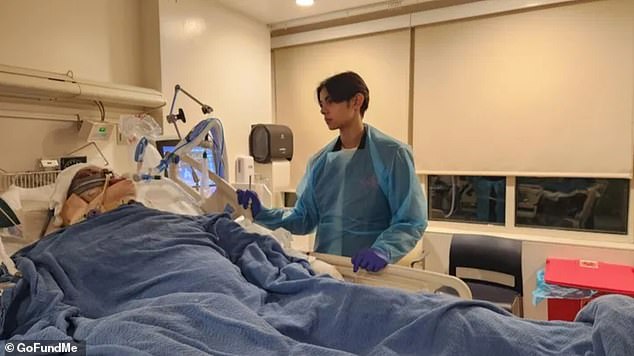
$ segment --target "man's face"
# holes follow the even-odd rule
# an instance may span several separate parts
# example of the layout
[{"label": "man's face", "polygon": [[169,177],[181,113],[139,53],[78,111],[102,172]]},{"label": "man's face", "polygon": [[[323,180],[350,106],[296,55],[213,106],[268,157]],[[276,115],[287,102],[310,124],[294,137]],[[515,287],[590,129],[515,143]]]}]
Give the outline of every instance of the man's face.
[{"label": "man's face", "polygon": [[356,116],[355,108],[352,102],[354,99],[337,103],[331,100],[326,88],[322,88],[319,93],[319,104],[321,109],[320,111],[327,125],[330,130],[336,130],[346,126],[353,122]]},{"label": "man's face", "polygon": [[[99,185],[78,194],[71,193],[64,206],[61,213],[65,225],[70,225],[81,220],[84,214],[91,209],[103,207],[102,213],[113,209],[136,198],[136,189],[134,183],[130,180],[113,174],[109,177],[107,185],[104,191],[105,180]],[[101,169],[89,167],[81,170],[75,175],[74,179],[99,178],[106,177]]]}]

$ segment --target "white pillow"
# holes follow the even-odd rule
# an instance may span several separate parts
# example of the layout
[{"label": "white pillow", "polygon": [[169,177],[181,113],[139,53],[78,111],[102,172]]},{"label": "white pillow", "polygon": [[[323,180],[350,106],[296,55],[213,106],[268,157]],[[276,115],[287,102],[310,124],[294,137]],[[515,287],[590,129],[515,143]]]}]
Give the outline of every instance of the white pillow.
[{"label": "white pillow", "polygon": [[61,210],[67,198],[70,185],[75,175],[79,170],[90,167],[103,168],[95,165],[84,163],[81,163],[70,166],[58,174],[53,190],[53,193],[50,195],[49,208],[54,210],[54,226],[62,226]]},{"label": "white pillow", "polygon": [[159,210],[166,211],[178,214],[193,215],[201,215],[203,212],[194,198],[190,195],[174,181],[168,178],[161,178],[163,179],[136,182],[136,200],[146,206],[152,208]]},{"label": "white pillow", "polygon": [[20,225],[16,227],[0,229],[0,236],[19,238],[28,243],[37,240],[40,236],[42,230],[48,221],[48,211],[49,200],[53,190],[53,185],[29,189],[12,186],[0,196],[11,208],[20,221]]},{"label": "white pillow", "polygon": [[36,188],[22,188],[14,186],[9,188],[15,190],[19,193],[20,202],[21,200],[22,209],[30,211],[35,210],[48,210],[52,194],[53,194],[55,186],[54,184],[48,185]]}]

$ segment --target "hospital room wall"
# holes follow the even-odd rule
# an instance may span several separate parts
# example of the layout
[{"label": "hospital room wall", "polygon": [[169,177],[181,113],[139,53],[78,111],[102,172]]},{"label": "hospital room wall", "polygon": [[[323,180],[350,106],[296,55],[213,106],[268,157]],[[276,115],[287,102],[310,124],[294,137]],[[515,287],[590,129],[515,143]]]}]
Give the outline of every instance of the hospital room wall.
[{"label": "hospital room wall", "polygon": [[302,40],[309,43],[273,49],[275,85],[276,122],[291,125],[298,141],[308,144],[297,150],[292,163],[292,184],[298,183],[309,156],[337,134],[324,128],[313,92],[320,80],[333,73],[350,69],[360,71],[369,83],[372,98],[366,120],[413,146],[417,170],[426,172],[507,175],[588,176],[629,177],[632,172],[632,108],[634,104],[632,52],[633,2],[626,0],[610,0],[573,3],[532,10],[471,18],[465,13],[465,19],[421,26],[390,32],[379,32],[351,38],[323,40],[323,34],[315,31],[316,43],[311,42],[310,33],[301,34]]},{"label": "hospital room wall", "polygon": [[[0,63],[9,65],[62,73],[71,70],[75,78],[152,88],[163,92],[167,102],[171,101],[175,84],[180,84],[191,93],[215,109],[213,116],[220,118],[225,126],[225,137],[229,151],[229,171],[233,173],[233,164],[236,154],[248,154],[248,134],[251,123],[270,123],[272,119],[270,37],[268,28],[264,25],[220,6],[215,1],[193,0],[170,1],[148,0],[61,0],[53,2],[32,0],[8,0],[0,2]],[[56,158],[87,143],[77,137],[76,123],[0,118],[0,168],[10,171],[35,170],[39,158]],[[46,103],[35,105],[28,101],[13,100],[9,103],[0,100],[0,109],[17,109],[41,113],[67,114],[71,121],[79,111],[83,118],[98,119],[99,113],[95,105],[67,108],[61,108]],[[131,169],[128,147],[116,144],[114,136],[109,142],[98,142],[99,146],[115,170]],[[180,95],[175,106],[184,108],[189,122],[180,125],[181,132],[186,131],[202,118],[200,109],[184,95]],[[77,153],[86,154],[97,163],[101,162],[95,149],[90,147]],[[108,119],[117,120],[123,108],[107,108]],[[169,108],[163,108],[163,112],[152,113],[161,122]],[[167,136],[175,137],[173,127],[164,124]]]},{"label": "hospital room wall", "polygon": [[[220,119],[223,124],[228,156],[230,177],[234,172],[234,164],[236,155],[248,155],[248,137],[252,123],[272,123],[270,34],[267,26],[221,6],[216,1],[198,0],[160,0],[160,25],[162,90],[166,98],[171,101],[175,85],[179,84],[189,92],[214,109],[212,116]],[[183,107],[187,117],[187,124],[178,123],[180,132],[186,131],[203,118],[200,107],[180,93],[175,107]],[[167,136],[175,137],[176,133],[172,126],[165,124],[164,129]]]},{"label": "hospital room wall", "polygon": [[[151,53],[152,35],[143,30],[149,27],[147,14],[151,13],[152,1],[132,0],[69,0],[49,1],[27,0],[5,0],[0,3],[0,63],[9,65],[62,73],[71,71],[75,78],[145,87],[156,87],[156,77],[161,73],[151,73],[152,68],[157,68],[158,53]],[[0,118],[0,168],[10,171],[35,170],[39,158],[57,158],[87,142],[77,138],[77,127],[75,122],[64,122]],[[33,105],[28,101],[0,102],[0,108],[16,109],[44,114],[54,112],[72,116],[79,111],[83,118],[98,119],[99,113],[95,105],[76,108],[49,108],[45,105]],[[114,138],[108,142],[100,142],[99,146],[115,169],[122,168],[126,161],[126,147],[116,145]],[[97,163],[102,163],[93,147],[77,153],[87,155]],[[119,111],[106,107],[110,119],[118,119]]]}]

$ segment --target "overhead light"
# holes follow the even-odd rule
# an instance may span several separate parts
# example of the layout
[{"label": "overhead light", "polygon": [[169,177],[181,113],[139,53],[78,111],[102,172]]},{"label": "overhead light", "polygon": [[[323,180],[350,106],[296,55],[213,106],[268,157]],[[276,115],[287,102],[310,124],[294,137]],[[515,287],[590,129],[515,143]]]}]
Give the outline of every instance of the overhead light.
[{"label": "overhead light", "polygon": [[307,6],[311,6],[315,3],[314,2],[313,0],[297,0],[295,1],[297,5],[306,7]]}]

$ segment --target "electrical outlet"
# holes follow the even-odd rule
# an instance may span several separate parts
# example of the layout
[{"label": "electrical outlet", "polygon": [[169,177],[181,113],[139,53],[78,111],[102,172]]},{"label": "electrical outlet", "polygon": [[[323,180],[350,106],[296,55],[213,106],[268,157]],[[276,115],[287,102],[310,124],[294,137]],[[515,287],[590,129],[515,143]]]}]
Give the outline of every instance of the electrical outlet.
[{"label": "electrical outlet", "polygon": [[59,164],[57,160],[53,159],[42,159],[38,162],[40,163],[40,168],[44,169],[45,170],[54,170],[59,168]]}]

